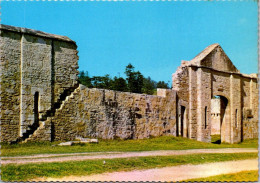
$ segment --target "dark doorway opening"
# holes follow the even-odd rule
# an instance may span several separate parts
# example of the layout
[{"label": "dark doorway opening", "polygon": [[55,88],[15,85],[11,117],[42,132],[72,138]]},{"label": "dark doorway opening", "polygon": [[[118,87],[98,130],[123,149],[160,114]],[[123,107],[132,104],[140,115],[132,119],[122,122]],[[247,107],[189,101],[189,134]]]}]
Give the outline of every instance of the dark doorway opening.
[{"label": "dark doorway opening", "polygon": [[185,116],[185,107],[183,106],[181,106],[181,117],[180,121],[181,125],[180,123],[181,130],[180,128],[181,136],[184,136],[184,130]]},{"label": "dark doorway opening", "polygon": [[51,122],[51,141],[52,143],[55,139],[55,126],[53,122]]},{"label": "dark doorway opening", "polygon": [[[226,121],[229,120],[229,114],[227,109],[228,103],[228,99],[225,97],[220,95],[217,95],[212,98],[219,101],[217,106],[213,106],[215,107],[214,111],[215,112],[211,111],[211,130],[213,130],[214,127],[215,129],[215,133],[213,136],[211,133],[212,143],[217,144],[221,144],[221,142],[225,141],[226,136],[225,132],[227,127],[226,126]],[[214,121],[213,119],[212,117],[214,117]],[[217,111],[216,109],[217,107]],[[211,110],[213,110],[212,108]],[[212,131],[210,132],[212,133]]]}]

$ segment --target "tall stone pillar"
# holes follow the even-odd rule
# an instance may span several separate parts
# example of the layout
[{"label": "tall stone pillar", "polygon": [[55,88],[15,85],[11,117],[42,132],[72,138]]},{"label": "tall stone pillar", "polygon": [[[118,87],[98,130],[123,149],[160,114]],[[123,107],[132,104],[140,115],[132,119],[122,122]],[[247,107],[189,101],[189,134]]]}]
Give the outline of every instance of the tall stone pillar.
[{"label": "tall stone pillar", "polygon": [[234,143],[242,141],[241,140],[241,114],[242,110],[241,101],[241,87],[240,76],[235,74],[231,74],[230,77],[230,112],[230,120],[226,120],[227,135],[226,142],[230,143]]},{"label": "tall stone pillar", "polygon": [[211,87],[212,89],[211,76],[212,78],[211,73],[207,68],[198,68],[197,75],[197,121],[198,125],[197,134],[197,140],[206,142],[210,142],[211,139],[210,134],[210,123],[211,125],[210,119],[211,121],[210,115],[212,92]]},{"label": "tall stone pillar", "polygon": [[189,67],[189,113],[188,111],[189,119],[189,127],[188,125],[189,131],[188,129],[189,133],[188,136],[192,139],[197,139],[197,73],[196,73],[197,68],[195,67]]},{"label": "tall stone pillar", "polygon": [[250,81],[250,109],[252,109],[252,113],[254,117],[254,118],[258,119],[258,102],[259,104],[258,99],[258,90],[257,79],[255,78],[251,78]]},{"label": "tall stone pillar", "polygon": [[198,68],[197,73],[197,139],[198,141],[202,141],[202,69],[200,68]]}]

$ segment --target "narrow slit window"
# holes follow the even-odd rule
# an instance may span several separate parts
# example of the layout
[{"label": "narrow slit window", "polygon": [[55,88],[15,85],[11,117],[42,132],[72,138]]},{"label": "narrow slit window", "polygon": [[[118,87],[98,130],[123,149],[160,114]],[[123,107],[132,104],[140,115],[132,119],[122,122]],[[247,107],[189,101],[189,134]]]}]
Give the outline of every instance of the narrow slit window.
[{"label": "narrow slit window", "polygon": [[237,110],[236,108],[235,115],[235,126],[237,129],[238,126],[238,122],[237,117],[238,113],[237,115]]},{"label": "narrow slit window", "polygon": [[38,109],[39,101],[39,92],[35,92],[34,99],[34,123],[37,124],[38,124],[39,120],[39,113]]},{"label": "narrow slit window", "polygon": [[205,108],[205,130],[207,127],[207,105]]}]

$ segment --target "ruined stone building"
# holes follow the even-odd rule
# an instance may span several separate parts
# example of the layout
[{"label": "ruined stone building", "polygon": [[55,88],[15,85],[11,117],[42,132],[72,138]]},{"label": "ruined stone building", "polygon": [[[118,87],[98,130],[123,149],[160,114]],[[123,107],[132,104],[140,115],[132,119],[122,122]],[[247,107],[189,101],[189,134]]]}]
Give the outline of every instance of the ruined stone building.
[{"label": "ruined stone building", "polygon": [[245,74],[241,74],[237,68],[232,63],[219,44],[214,44],[209,46],[193,59],[190,61],[182,61],[182,64],[172,76],[172,82],[173,90],[177,91],[177,96],[176,100],[177,106],[177,115],[179,118],[176,123],[177,129],[179,128],[178,133],[186,137],[208,142],[211,134],[221,134],[221,142],[234,143],[238,142],[248,138],[258,138],[258,80],[256,74],[247,75]]},{"label": "ruined stone building", "polygon": [[182,61],[181,65],[172,76],[172,90],[162,89],[157,89],[157,96],[99,89],[91,89],[79,84],[77,79],[78,71],[78,60],[76,43],[65,36],[60,36],[23,28],[0,25],[1,36],[0,43],[1,48],[0,73],[0,99],[1,141],[12,142],[25,141],[39,141],[72,140],[78,137],[94,137],[106,139],[120,138],[125,139],[140,139],[155,136],[168,135],[181,136],[202,141],[209,142],[212,135],[221,135],[221,142],[236,143],[245,139],[258,137],[258,80],[256,74],[246,75],[239,72],[218,44],[211,45],[190,61]]}]

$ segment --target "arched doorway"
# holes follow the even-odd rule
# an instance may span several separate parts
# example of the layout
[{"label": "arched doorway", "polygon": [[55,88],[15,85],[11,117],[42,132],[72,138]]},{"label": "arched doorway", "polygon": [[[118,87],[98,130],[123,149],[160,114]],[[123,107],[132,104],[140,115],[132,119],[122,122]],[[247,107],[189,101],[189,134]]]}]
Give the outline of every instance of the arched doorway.
[{"label": "arched doorway", "polygon": [[226,133],[228,128],[228,121],[230,121],[230,117],[228,104],[228,100],[226,97],[219,95],[215,95],[211,100],[211,135],[214,136],[214,140],[213,143],[217,143],[226,142],[228,141],[228,134]]}]

